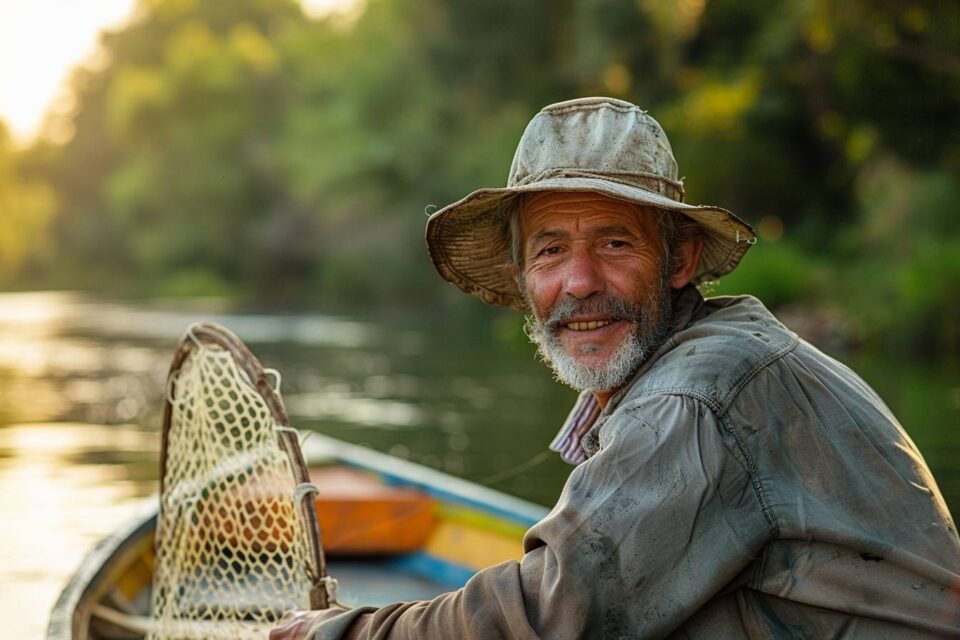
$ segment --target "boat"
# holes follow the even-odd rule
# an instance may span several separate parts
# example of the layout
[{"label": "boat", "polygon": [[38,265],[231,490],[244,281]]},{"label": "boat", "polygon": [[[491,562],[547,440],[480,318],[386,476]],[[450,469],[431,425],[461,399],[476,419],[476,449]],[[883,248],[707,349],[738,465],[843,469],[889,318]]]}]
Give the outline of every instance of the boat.
[{"label": "boat", "polygon": [[279,373],[270,374],[240,340],[224,328],[206,323],[191,326],[176,349],[168,378],[161,442],[160,495],[146,503],[130,522],[99,543],[82,562],[56,602],[48,625],[47,640],[128,640],[147,637],[210,638],[262,637],[289,608],[325,608],[330,602],[350,607],[430,598],[461,587],[477,570],[522,556],[521,538],[528,528],[547,514],[545,508],[440,472],[319,434],[292,429],[279,394]]},{"label": "boat", "polygon": [[[380,605],[403,600],[427,599],[460,587],[479,569],[522,556],[521,539],[526,529],[546,515],[546,508],[405,460],[307,431],[302,449],[312,480],[320,490],[315,500],[329,574],[339,582],[339,602],[347,606]],[[149,628],[155,533],[160,500],[155,497],[140,505],[129,522],[93,547],[69,581],[52,609],[46,640],[125,640],[145,637]]]}]

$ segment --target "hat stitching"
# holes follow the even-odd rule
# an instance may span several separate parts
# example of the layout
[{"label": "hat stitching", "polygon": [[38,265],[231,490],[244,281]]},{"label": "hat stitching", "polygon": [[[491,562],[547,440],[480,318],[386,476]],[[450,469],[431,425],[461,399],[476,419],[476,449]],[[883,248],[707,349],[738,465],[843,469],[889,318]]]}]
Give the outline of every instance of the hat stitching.
[{"label": "hat stitching", "polygon": [[[575,178],[579,177],[599,179],[648,190],[644,187],[625,180],[614,178],[610,176],[636,177],[653,179],[669,187],[673,187],[679,191],[679,201],[682,202],[685,192],[682,181],[677,181],[655,173],[645,172],[605,171],[601,173],[593,172],[571,167],[555,167],[525,177],[517,181],[514,186],[524,186],[550,178],[559,177],[568,177]],[[671,195],[660,191],[660,195]]]},{"label": "hat stitching", "polygon": [[628,107],[616,105],[608,102],[599,102],[601,103],[579,104],[569,105],[552,108],[548,107],[543,109],[540,113],[544,115],[559,115],[571,112],[593,110],[608,108],[623,113],[628,113],[635,112],[645,116],[647,112],[636,107]]}]

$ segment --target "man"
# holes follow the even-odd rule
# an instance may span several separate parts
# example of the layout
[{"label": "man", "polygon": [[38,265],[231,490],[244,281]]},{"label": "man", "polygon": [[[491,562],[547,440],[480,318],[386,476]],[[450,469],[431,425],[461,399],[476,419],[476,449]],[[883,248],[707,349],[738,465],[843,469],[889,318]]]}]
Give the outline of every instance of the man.
[{"label": "man", "polygon": [[754,240],[751,228],[723,208],[686,205],[671,148],[659,124],[633,104],[607,98],[588,98],[547,106],[532,120],[519,144],[506,188],[481,190],[433,214],[426,229],[430,254],[442,277],[489,303],[509,306],[530,313],[529,333],[560,380],[584,391],[552,447],[576,465],[554,510],[524,536],[524,559],[481,570],[463,589],[428,602],[402,603],[381,608],[289,615],[270,638],[441,638],[911,638],[960,637],[960,540],[941,495],[919,453],[881,400],[853,372],[796,337],[752,297],[703,299],[694,285],[731,272]]}]

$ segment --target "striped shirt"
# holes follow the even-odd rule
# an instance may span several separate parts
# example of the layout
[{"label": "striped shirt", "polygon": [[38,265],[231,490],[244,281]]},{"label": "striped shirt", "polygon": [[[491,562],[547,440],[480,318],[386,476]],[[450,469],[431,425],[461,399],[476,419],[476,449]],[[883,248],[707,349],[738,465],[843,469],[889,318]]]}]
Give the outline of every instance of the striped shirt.
[{"label": "striped shirt", "polygon": [[594,425],[601,411],[599,403],[593,393],[589,390],[584,390],[580,395],[560,430],[549,446],[551,450],[558,452],[563,460],[574,465],[579,464],[586,460],[587,456],[581,444],[581,439]]}]

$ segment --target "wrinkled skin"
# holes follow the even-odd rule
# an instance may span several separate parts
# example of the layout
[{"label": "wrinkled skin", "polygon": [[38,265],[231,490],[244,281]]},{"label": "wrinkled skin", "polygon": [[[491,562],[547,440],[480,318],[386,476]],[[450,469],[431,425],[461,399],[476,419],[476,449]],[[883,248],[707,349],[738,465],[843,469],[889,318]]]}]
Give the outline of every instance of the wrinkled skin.
[{"label": "wrinkled skin", "polygon": [[[662,274],[663,249],[659,240],[655,218],[636,205],[591,192],[543,192],[524,197],[521,214],[523,273],[515,273],[537,319],[548,318],[558,305],[573,301],[586,310],[594,307],[591,302],[617,299],[639,306],[649,305]],[[584,311],[554,330],[567,355],[583,367],[598,368],[606,366],[638,325],[630,319]],[[695,270],[702,244],[698,239],[680,246],[681,267],[666,276],[670,289],[680,289],[689,282]],[[616,389],[599,389],[594,391],[603,406]]]}]

